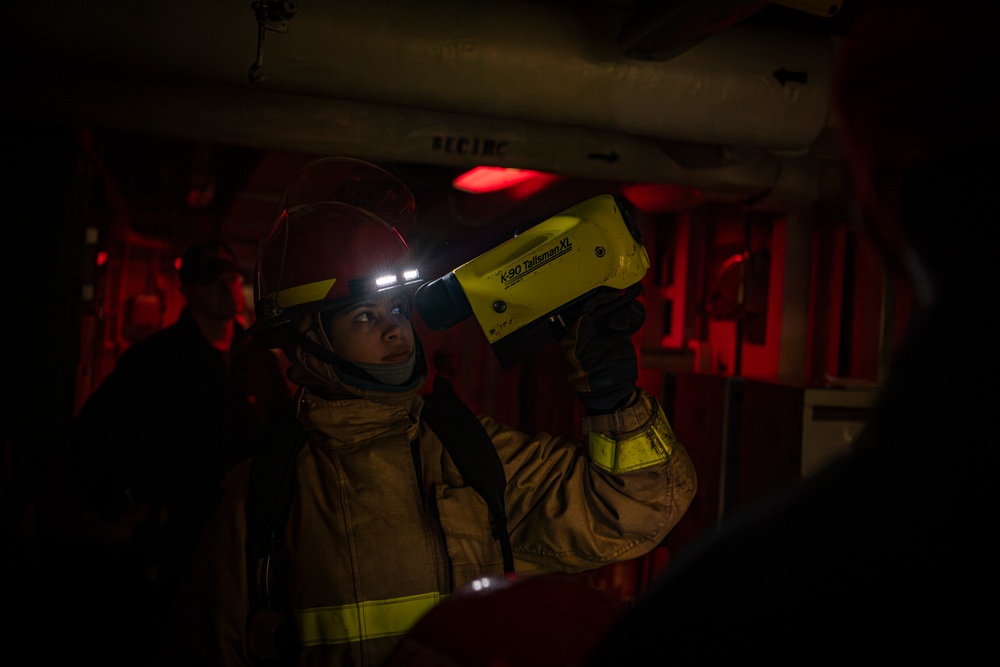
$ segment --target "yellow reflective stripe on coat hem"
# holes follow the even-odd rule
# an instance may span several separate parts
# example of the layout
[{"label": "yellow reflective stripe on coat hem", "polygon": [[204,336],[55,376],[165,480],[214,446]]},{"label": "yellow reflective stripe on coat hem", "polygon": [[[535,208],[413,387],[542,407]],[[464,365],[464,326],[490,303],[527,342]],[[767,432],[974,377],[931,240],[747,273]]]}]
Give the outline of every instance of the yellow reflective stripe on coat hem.
[{"label": "yellow reflective stripe on coat hem", "polygon": [[420,618],[448,596],[437,592],[433,592],[411,596],[363,602],[335,607],[326,607],[302,610],[295,612],[299,637],[301,646],[348,643],[381,637],[405,634]]},{"label": "yellow reflective stripe on coat hem", "polygon": [[588,438],[589,451],[592,462],[598,466],[612,473],[620,473],[643,468],[653,464],[665,461],[672,454],[676,438],[662,410],[657,405],[655,415],[649,427],[642,433],[619,441],[601,433],[590,432]]}]

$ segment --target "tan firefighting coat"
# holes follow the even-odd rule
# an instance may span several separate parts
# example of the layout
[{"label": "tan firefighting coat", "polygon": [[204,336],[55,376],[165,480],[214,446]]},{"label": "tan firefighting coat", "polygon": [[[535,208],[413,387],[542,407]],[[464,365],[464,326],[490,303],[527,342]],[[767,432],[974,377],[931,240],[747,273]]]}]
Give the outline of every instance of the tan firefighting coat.
[{"label": "tan firefighting coat", "polygon": [[[305,389],[299,392],[299,415],[310,436],[297,458],[297,488],[283,541],[289,560],[284,566],[301,650],[298,665],[377,665],[384,661],[408,627],[455,589],[475,579],[504,572],[499,542],[493,537],[486,504],[463,480],[440,440],[419,417],[423,401],[416,390],[399,393],[356,391],[328,401]],[[486,417],[479,417],[496,446],[508,480],[505,497],[508,525],[518,577],[552,571],[578,572],[641,556],[656,546],[683,515],[694,495],[697,481],[689,456],[675,438],[656,400],[640,391],[637,401],[623,412],[627,431],[588,446],[573,439],[541,433],[529,436]],[[189,577],[163,664],[247,665],[247,595],[245,498],[249,469],[244,465],[229,474],[221,507],[205,531]],[[590,451],[613,468],[617,460],[630,470],[613,472],[593,463]]]}]

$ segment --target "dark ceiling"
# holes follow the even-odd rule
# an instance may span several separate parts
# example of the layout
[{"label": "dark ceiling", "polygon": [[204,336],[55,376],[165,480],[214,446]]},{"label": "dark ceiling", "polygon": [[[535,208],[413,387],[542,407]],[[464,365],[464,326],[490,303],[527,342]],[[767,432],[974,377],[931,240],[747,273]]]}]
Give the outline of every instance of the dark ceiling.
[{"label": "dark ceiling", "polygon": [[[324,154],[227,141],[134,131],[130,123],[76,118],[70,108],[53,120],[86,126],[87,140],[130,211],[130,224],[136,234],[173,241],[218,233],[242,240],[247,247],[269,226],[271,213],[286,182],[301,165]],[[627,59],[667,62],[710,37],[737,24],[769,26],[812,35],[837,37],[845,33],[863,0],[823,3],[799,0],[785,4],[723,0],[695,2],[588,2],[541,0],[530,4],[558,6],[573,13],[612,10],[622,17],[616,45]],[[511,234],[518,227],[537,221],[589,196],[603,192],[619,193],[623,181],[575,176],[563,178],[539,194],[524,198],[516,189],[489,195],[473,195],[453,190],[451,179],[469,168],[469,164],[430,164],[408,159],[382,159],[377,155],[355,155],[375,162],[400,176],[413,189],[422,218],[434,221],[436,234],[470,238],[484,247]],[[269,30],[266,39],[278,40],[286,36]],[[296,29],[295,17],[288,21],[289,34]],[[827,6],[831,15],[821,15]]]}]

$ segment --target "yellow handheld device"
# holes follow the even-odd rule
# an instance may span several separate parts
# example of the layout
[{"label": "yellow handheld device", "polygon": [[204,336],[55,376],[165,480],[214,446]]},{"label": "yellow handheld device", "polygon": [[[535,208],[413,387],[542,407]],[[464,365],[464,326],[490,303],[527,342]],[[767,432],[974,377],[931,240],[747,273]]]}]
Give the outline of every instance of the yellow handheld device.
[{"label": "yellow handheld device", "polygon": [[600,289],[623,290],[641,281],[650,265],[638,228],[613,195],[600,195],[584,201],[534,226],[437,279],[422,285],[415,295],[415,306],[430,329],[445,330],[474,314],[502,367],[510,368],[561,337],[578,316],[574,308]]}]

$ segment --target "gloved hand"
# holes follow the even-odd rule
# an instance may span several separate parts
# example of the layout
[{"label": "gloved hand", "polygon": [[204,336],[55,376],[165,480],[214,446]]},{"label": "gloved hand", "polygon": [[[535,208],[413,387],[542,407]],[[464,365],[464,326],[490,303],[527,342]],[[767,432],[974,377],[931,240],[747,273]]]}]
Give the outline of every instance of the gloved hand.
[{"label": "gloved hand", "polygon": [[630,338],[645,322],[645,309],[635,298],[642,292],[642,284],[636,284],[624,291],[608,290],[593,297],[584,305],[583,314],[570,328],[559,342],[571,367],[569,379],[572,388],[580,398],[588,414],[609,413],[624,406],[633,395],[638,375],[636,354]]}]

